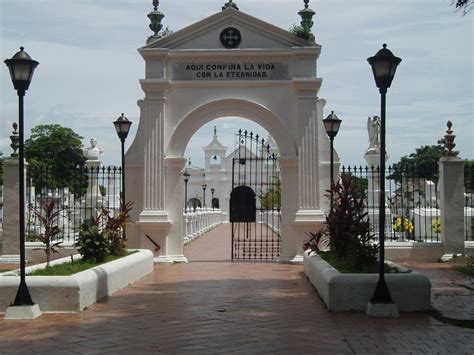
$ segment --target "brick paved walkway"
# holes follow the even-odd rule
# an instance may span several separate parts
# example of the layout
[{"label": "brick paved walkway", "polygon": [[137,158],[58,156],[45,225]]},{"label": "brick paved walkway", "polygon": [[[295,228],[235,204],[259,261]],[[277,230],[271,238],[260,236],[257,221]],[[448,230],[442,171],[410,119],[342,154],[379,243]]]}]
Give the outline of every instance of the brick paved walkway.
[{"label": "brick paved walkway", "polygon": [[453,268],[466,265],[466,258],[458,258],[446,263],[425,263],[410,261],[402,264],[424,274],[430,278],[432,285],[432,306],[440,312],[443,316],[454,319],[463,320],[470,320],[474,321],[474,285],[470,282],[468,277],[454,270]]},{"label": "brick paved walkway", "polygon": [[373,319],[359,313],[336,314],[328,312],[314,290],[309,285],[299,265],[285,265],[266,263],[234,263],[222,261],[218,262],[197,262],[175,265],[156,265],[154,273],[79,314],[46,314],[34,321],[6,321],[0,318],[0,353],[19,353],[23,354],[42,353],[55,354],[76,353],[97,354],[136,353],[167,353],[225,354],[235,352],[246,354],[275,353],[300,354],[354,354],[381,353],[474,354],[474,330],[445,325],[426,314],[403,314],[399,319]]}]

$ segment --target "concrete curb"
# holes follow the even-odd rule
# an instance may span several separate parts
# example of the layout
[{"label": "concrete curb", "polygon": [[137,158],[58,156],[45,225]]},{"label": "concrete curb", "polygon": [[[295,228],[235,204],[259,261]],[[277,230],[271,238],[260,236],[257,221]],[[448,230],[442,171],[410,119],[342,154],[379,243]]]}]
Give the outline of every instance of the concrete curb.
[{"label": "concrete curb", "polygon": [[[153,253],[148,250],[139,250],[133,254],[70,276],[27,276],[27,283],[33,301],[39,305],[42,312],[78,312],[95,303],[99,300],[120,290],[141,278],[153,272]],[[8,272],[0,275],[0,312],[4,313],[15,297],[19,283],[19,277],[16,272]],[[40,268],[44,268],[46,264],[40,264],[26,269],[27,273]],[[55,261],[51,264],[57,264],[70,260],[70,256]]]},{"label": "concrete curb", "polygon": [[[315,253],[306,251],[304,255],[304,272],[327,306],[328,310],[336,312],[351,311],[365,311],[369,300],[372,296],[378,280],[378,274],[342,274]],[[418,312],[430,310],[431,294],[431,282],[426,276],[412,271],[408,273],[392,274],[385,274],[386,281],[393,300],[397,304],[399,312]]]}]

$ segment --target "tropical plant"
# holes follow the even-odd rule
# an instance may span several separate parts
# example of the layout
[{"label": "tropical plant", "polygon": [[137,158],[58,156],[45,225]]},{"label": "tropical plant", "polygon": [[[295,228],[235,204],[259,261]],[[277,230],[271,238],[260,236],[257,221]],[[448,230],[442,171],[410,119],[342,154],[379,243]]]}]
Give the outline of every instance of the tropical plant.
[{"label": "tropical plant", "polygon": [[330,248],[338,256],[344,258],[348,257],[353,258],[356,264],[370,263],[376,260],[379,247],[374,241],[375,236],[371,233],[364,202],[365,195],[360,196],[360,192],[353,183],[351,177],[343,176],[337,183],[333,183],[331,188],[332,192],[332,207],[326,219],[327,227],[330,243]]},{"label": "tropical plant", "polygon": [[82,224],[79,234],[75,244],[82,257],[82,261],[85,262],[99,263],[104,261],[109,254],[110,243],[108,239],[100,229],[100,223],[101,215],[94,217]]},{"label": "tropical plant", "polygon": [[375,236],[371,232],[364,201],[365,195],[360,196],[360,190],[354,185],[351,176],[341,176],[341,178],[337,183],[333,183],[328,195],[329,199],[332,196],[331,210],[326,217],[326,225],[319,233],[310,233],[311,239],[303,246],[319,253],[323,248],[327,249],[339,259],[351,264],[356,271],[362,269],[367,265],[376,263],[379,249],[379,245],[374,240]]},{"label": "tropical plant", "polygon": [[60,230],[57,224],[59,218],[62,211],[60,208],[56,208],[56,203],[54,199],[49,201],[43,201],[40,210],[31,207],[31,210],[35,218],[39,221],[41,226],[40,228],[41,232],[35,239],[43,244],[41,250],[45,251],[47,267],[49,267],[52,253],[59,253],[59,249],[63,247],[59,244],[63,243],[58,237]]},{"label": "tropical plant", "polygon": [[133,222],[130,213],[133,207],[133,202],[128,202],[125,204],[121,203],[119,211],[115,214],[111,211],[104,207],[102,207],[101,215],[105,219],[105,223],[103,231],[104,235],[109,239],[110,243],[110,253],[113,255],[120,256],[125,254],[126,243],[126,239],[123,233],[127,225],[131,224]]},{"label": "tropical plant", "polygon": [[314,233],[311,232],[307,234],[311,237],[311,238],[303,244],[303,250],[310,250],[318,253],[321,252],[327,251],[329,248],[329,240],[327,234],[325,234],[325,232],[324,228],[319,231],[320,232]]}]

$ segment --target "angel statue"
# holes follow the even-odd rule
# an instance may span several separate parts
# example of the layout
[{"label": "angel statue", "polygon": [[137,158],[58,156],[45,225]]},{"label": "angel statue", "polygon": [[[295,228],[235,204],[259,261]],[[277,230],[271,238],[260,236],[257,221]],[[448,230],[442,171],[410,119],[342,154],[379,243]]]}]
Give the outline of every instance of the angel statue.
[{"label": "angel statue", "polygon": [[380,144],[379,138],[380,134],[380,128],[381,124],[380,117],[376,116],[372,117],[369,117],[367,121],[367,127],[369,139],[369,146],[367,150],[367,152],[379,152]]}]

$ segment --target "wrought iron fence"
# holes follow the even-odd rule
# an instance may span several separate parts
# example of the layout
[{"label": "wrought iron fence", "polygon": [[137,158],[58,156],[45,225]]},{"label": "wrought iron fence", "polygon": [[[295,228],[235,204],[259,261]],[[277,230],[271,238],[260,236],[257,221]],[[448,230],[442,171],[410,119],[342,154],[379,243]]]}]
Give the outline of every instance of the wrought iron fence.
[{"label": "wrought iron fence", "polygon": [[88,167],[76,169],[67,173],[58,171],[49,167],[27,168],[27,228],[26,233],[27,241],[32,242],[36,241],[39,235],[45,231],[38,214],[44,215],[42,204],[55,201],[55,210],[60,212],[54,223],[60,230],[59,239],[67,243],[73,243],[76,238],[83,223],[100,212],[101,207],[105,207],[111,212],[119,211],[121,199],[121,168],[113,166],[92,168]]},{"label": "wrought iron fence", "polygon": [[[385,218],[386,222],[385,229],[386,240],[396,241],[439,242],[441,230],[438,194],[438,175],[432,171],[423,171],[419,169],[405,170],[390,166],[386,171],[386,187]],[[347,166],[342,168],[341,175],[350,176],[360,192],[360,197],[364,196],[367,210],[367,216],[373,232],[377,238],[378,232],[379,204],[379,190],[380,171],[378,167]]]},{"label": "wrought iron fence", "polygon": [[465,225],[465,241],[474,241],[474,166],[465,164],[464,171],[465,195],[465,219],[464,217]]}]

